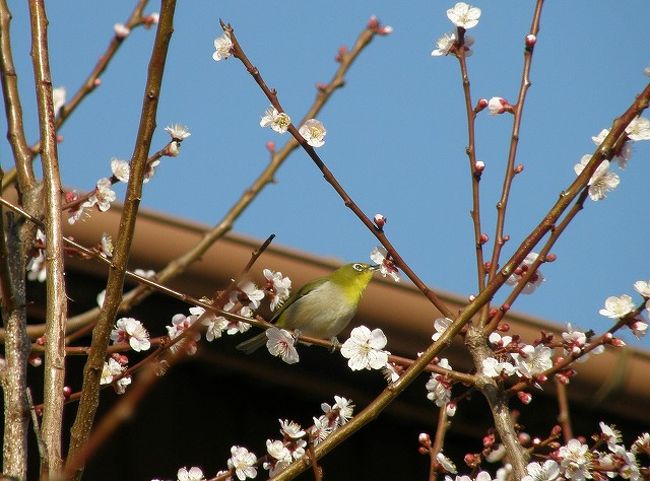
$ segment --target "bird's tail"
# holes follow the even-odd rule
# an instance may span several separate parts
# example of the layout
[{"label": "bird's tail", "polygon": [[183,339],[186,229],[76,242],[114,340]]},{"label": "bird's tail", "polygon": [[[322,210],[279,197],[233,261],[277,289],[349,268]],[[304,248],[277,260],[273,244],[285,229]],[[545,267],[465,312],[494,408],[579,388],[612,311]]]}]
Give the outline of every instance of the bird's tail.
[{"label": "bird's tail", "polygon": [[263,332],[237,345],[236,348],[237,349],[246,353],[246,354],[250,354],[265,344],[267,340],[266,332]]}]

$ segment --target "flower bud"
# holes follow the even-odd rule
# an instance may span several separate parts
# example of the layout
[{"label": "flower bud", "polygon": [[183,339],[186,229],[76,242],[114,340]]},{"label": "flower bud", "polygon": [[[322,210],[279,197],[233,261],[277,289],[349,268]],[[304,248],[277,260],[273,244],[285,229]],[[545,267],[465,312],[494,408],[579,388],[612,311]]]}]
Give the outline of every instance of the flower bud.
[{"label": "flower bud", "polygon": [[551,435],[554,436],[559,436],[562,432],[562,427],[559,425],[554,425],[551,431]]},{"label": "flower bud", "polygon": [[45,338],[45,336],[40,336],[40,337],[36,339],[36,344],[42,346],[44,346],[46,341]]},{"label": "flower bud", "polygon": [[33,354],[30,354],[28,358],[28,363],[34,367],[38,367],[42,365],[42,360],[41,356]]},{"label": "flower bud", "polygon": [[63,395],[65,399],[68,399],[72,393],[72,389],[68,386],[64,386],[63,389]]},{"label": "flower bud", "polygon": [[557,255],[553,253],[550,253],[545,256],[545,262],[554,262],[556,259],[557,261]]},{"label": "flower bud", "polygon": [[517,395],[520,401],[521,402],[526,405],[530,403],[532,400],[532,396],[531,394],[524,391],[518,391]]},{"label": "flower bud", "polygon": [[96,87],[100,86],[102,82],[101,78],[96,78],[93,82],[93,86]]},{"label": "flower bud", "polygon": [[489,237],[486,233],[482,233],[479,238],[479,242],[481,245],[487,243],[489,239]]},{"label": "flower bud", "polygon": [[474,170],[476,174],[479,174],[483,172],[485,168],[485,164],[483,161],[479,160],[477,160],[474,165]]},{"label": "flower bud", "polygon": [[498,331],[503,332],[508,332],[510,329],[510,325],[507,323],[501,323],[497,328]]},{"label": "flower bud", "polygon": [[536,36],[532,34],[528,34],[525,38],[525,45],[530,48],[531,48],[535,45],[536,41]]},{"label": "flower bud", "polygon": [[429,434],[424,432],[419,434],[418,439],[419,442],[422,446],[429,447],[431,446],[431,439]]},{"label": "flower bud", "polygon": [[275,143],[272,141],[267,141],[265,145],[266,149],[270,152],[272,153],[275,152],[275,147],[276,149]]},{"label": "flower bud", "polygon": [[483,110],[487,107],[489,103],[487,99],[483,98],[482,98],[480,99],[479,99],[474,110],[477,113]]},{"label": "flower bud", "polygon": [[374,15],[372,15],[368,21],[367,24],[367,28],[373,30],[377,29],[378,28],[380,24],[378,18]]},{"label": "flower bud", "polygon": [[446,413],[448,417],[453,417],[455,414],[457,407],[457,406],[456,402],[452,401],[446,405]]},{"label": "flower bud", "polygon": [[375,214],[374,218],[374,222],[376,226],[380,229],[382,229],[385,224],[387,223],[387,219],[381,214]]},{"label": "flower bud", "polygon": [[524,432],[520,432],[517,437],[519,441],[522,446],[525,446],[529,444],[531,439],[529,434]]},{"label": "flower bud", "polygon": [[515,174],[520,174],[524,169],[524,165],[522,164],[517,164],[519,165],[515,166],[514,171]]},{"label": "flower bud", "polygon": [[509,311],[511,307],[510,304],[506,303],[505,303],[500,307],[501,311],[505,312]]},{"label": "flower bud", "polygon": [[504,98],[500,97],[492,97],[488,102],[487,107],[491,115],[498,115],[502,114],[506,112],[513,112],[513,108],[511,104]]}]

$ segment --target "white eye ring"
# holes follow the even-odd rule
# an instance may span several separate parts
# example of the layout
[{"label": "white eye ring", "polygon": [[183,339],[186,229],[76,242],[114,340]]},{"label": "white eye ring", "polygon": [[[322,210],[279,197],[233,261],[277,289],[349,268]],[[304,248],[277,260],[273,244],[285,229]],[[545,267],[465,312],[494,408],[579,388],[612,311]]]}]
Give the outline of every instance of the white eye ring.
[{"label": "white eye ring", "polygon": [[364,265],[359,263],[354,263],[352,267],[356,270],[359,271],[363,271],[364,269]]}]

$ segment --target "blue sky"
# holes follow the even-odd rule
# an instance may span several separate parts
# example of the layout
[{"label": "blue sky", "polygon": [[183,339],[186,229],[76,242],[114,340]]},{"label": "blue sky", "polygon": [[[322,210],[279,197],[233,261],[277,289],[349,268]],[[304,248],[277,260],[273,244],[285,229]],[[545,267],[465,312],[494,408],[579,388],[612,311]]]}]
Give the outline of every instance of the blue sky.
[{"label": "blue sky", "polygon": [[[394,28],[392,36],[376,38],[348,74],[346,87],[338,92],[319,117],[328,128],[327,143],[318,152],[358,204],[370,215],[381,211],[389,220],[386,231],[403,256],[429,285],[462,294],[473,294],[476,284],[470,217],[470,182],[465,154],[466,130],[460,76],[455,58],[431,58],[436,39],[453,28],[444,13],[454,2],[398,1],[346,2],[335,0],[320,4],[298,1],[193,0],[179,2],[153,148],[158,148],[168,140],[162,128],[175,121],[188,125],[192,132],[178,159],[165,159],[154,180],[146,185],[142,207],[211,224],[217,222],[268,162],[265,142],[272,139],[279,145],[286,139],[258,126],[268,102],[237,60],[215,63],[211,57],[220,17],[232,24],[244,48],[290,115],[298,120],[313,101],[315,82],[328,81],[335,69],[334,56],[339,45],[351,45],[372,13]],[[650,31],[647,27],[650,10],[647,0],[575,1],[546,3],[533,62],[531,87],[526,105],[518,158],[526,169],[514,182],[506,229],[512,240],[503,253],[507,257],[574,178],[573,165],[594,148],[591,138],[623,112],[649,79],[642,72],[650,63]],[[626,171],[618,171],[622,185],[603,202],[589,203],[553,250],[559,260],[543,267],[546,282],[534,295],[522,297],[514,308],[535,315],[600,331],[609,325],[597,312],[607,295],[633,294],[633,281],[650,278],[648,205],[650,170],[650,143],[635,143],[633,157]],[[237,231],[262,238],[274,232],[278,243],[347,261],[364,260],[376,244],[373,237],[345,207],[304,153],[296,152],[281,169],[275,185],[269,186],[235,226]],[[64,184],[86,190],[109,172],[110,157],[129,158],[132,153],[153,31],[135,30],[102,78],[102,83],[61,130],[60,159]],[[504,0],[475,3],[483,12],[479,25],[469,33],[476,39],[469,67],[474,98],[502,96],[514,101],[520,81],[524,36],[528,32],[534,1]],[[65,86],[71,94],[78,88],[110,40],[114,23],[126,21],[134,1],[96,2],[69,0],[49,4],[51,60],[55,86]],[[482,183],[483,226],[491,238],[509,140],[511,117],[484,115],[477,120],[477,153],[487,166]],[[23,5],[14,5],[12,33],[30,140],[37,135],[26,10]],[[0,149],[0,160],[6,169],[10,152],[4,140]],[[146,11],[158,10],[157,2]]]}]

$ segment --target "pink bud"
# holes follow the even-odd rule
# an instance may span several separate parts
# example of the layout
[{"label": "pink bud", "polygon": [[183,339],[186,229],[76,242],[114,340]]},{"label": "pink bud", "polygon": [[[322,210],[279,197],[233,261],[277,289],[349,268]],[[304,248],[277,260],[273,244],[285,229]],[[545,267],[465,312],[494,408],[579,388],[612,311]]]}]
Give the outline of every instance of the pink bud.
[{"label": "pink bud", "polygon": [[423,455],[426,455],[429,451],[428,449],[423,447],[419,447],[418,450],[419,453]]},{"label": "pink bud", "polygon": [[502,238],[502,239],[504,243],[509,241],[510,240],[510,236],[508,235],[504,235]]},{"label": "pink bud", "polygon": [[499,97],[492,97],[488,102],[488,110],[491,115],[497,115],[502,114],[506,112],[512,112],[513,108],[505,98]]},{"label": "pink bud", "polygon": [[380,229],[382,229],[385,224],[387,223],[387,219],[381,214],[375,214],[374,218],[374,222],[376,226]]},{"label": "pink bud", "polygon": [[569,379],[567,376],[558,373],[557,375],[556,373],[556,379],[561,383],[567,385],[565,384],[569,384]]},{"label": "pink bud", "polygon": [[604,334],[604,340],[606,341],[610,341],[613,337],[612,333],[608,332]]},{"label": "pink bud", "polygon": [[42,336],[36,339],[36,344],[42,346],[44,346],[46,341],[45,338],[45,336]]},{"label": "pink bud", "polygon": [[272,153],[275,152],[275,147],[276,149],[275,143],[272,141],[267,141],[265,145],[266,149],[270,152]]},{"label": "pink bud", "polygon": [[28,359],[29,364],[33,366],[34,367],[38,367],[42,365],[42,359],[39,355],[31,354],[30,355]]},{"label": "pink bud", "polygon": [[495,438],[494,434],[489,434],[483,437],[483,446],[486,447],[491,447],[495,442]]},{"label": "pink bud", "polygon": [[464,461],[467,466],[472,466],[476,465],[479,460],[479,459],[475,454],[471,453],[467,453],[464,457]]},{"label": "pink bud", "polygon": [[474,110],[477,113],[483,110],[487,107],[489,103],[487,99],[483,98],[482,98],[480,99],[479,99]]},{"label": "pink bud", "polygon": [[476,299],[475,295],[470,295],[469,297],[468,295],[468,299],[471,303],[472,302]]},{"label": "pink bud", "polygon": [[485,163],[482,161],[479,160],[475,162],[474,167],[475,173],[481,173],[484,171],[485,167]]},{"label": "pink bud", "polygon": [[618,338],[613,338],[610,343],[611,343],[612,346],[617,347],[622,347],[626,345],[626,344],[622,339]]},{"label": "pink bud", "polygon": [[102,82],[100,78],[96,78],[93,82],[93,86],[96,87],[100,86]]},{"label": "pink bud", "polygon": [[518,391],[517,395],[520,401],[521,402],[526,405],[530,403],[532,400],[532,395],[529,393],[522,391]]},{"label": "pink bud", "polygon": [[520,444],[524,445],[524,446],[529,444],[530,442],[530,436],[529,434],[524,432],[520,432],[518,435],[518,439],[520,443]]},{"label": "pink bud", "polygon": [[514,171],[515,174],[520,174],[524,169],[524,165],[522,164],[517,164],[519,165],[515,166]]},{"label": "pink bud", "polygon": [[57,133],[56,138],[57,143],[62,143],[64,140],[64,136],[59,134],[58,135]]},{"label": "pink bud", "polygon": [[367,24],[367,28],[373,30],[377,29],[379,26],[380,25],[379,22],[378,18],[374,15],[372,15],[368,21]]},{"label": "pink bud", "polygon": [[538,382],[543,383],[547,381],[548,379],[546,375],[540,375],[536,377],[536,378]]},{"label": "pink bud", "polygon": [[394,31],[393,27],[386,25],[387,26],[382,26],[377,29],[376,32],[377,34],[381,36],[385,36],[389,35]]},{"label": "pink bud", "polygon": [[342,61],[344,56],[346,55],[348,51],[347,46],[343,45],[344,46],[339,47],[335,59],[337,62],[341,62]]},{"label": "pink bud", "polygon": [[534,440],[532,441],[534,446],[538,446],[541,442],[541,440],[540,439],[536,437],[536,438],[532,439]]},{"label": "pink bud", "polygon": [[550,263],[551,262],[555,262],[553,261],[557,260],[557,255],[553,253],[550,253],[545,256],[545,261]]},{"label": "pink bud", "polygon": [[501,311],[505,312],[509,311],[511,307],[510,304],[506,303],[505,303],[500,307]]},{"label": "pink bud", "polygon": [[448,417],[453,417],[455,414],[457,407],[457,406],[456,402],[452,401],[448,403],[446,407],[446,413]]},{"label": "pink bud", "polygon": [[529,46],[529,48],[534,46],[536,42],[536,36],[532,34],[528,34],[525,38],[525,43],[528,48]]},{"label": "pink bud", "polygon": [[562,433],[562,429],[560,425],[554,425],[551,431],[551,435],[553,436],[557,436],[561,434]]},{"label": "pink bud", "polygon": [[479,238],[479,242],[480,244],[484,244],[488,242],[489,238],[489,237],[486,233],[482,233]]},{"label": "pink bud", "polygon": [[508,332],[510,329],[510,325],[507,323],[501,323],[497,328],[498,331],[503,332]]},{"label": "pink bud", "polygon": [[321,82],[317,82],[316,84],[316,88],[320,91],[326,91],[329,86],[329,84]]},{"label": "pink bud", "polygon": [[431,439],[429,434],[424,432],[419,434],[418,439],[419,443],[424,446],[429,447],[431,444]]},{"label": "pink bud", "polygon": [[72,393],[72,389],[68,386],[64,386],[63,389],[63,395],[65,399],[68,399]]}]

